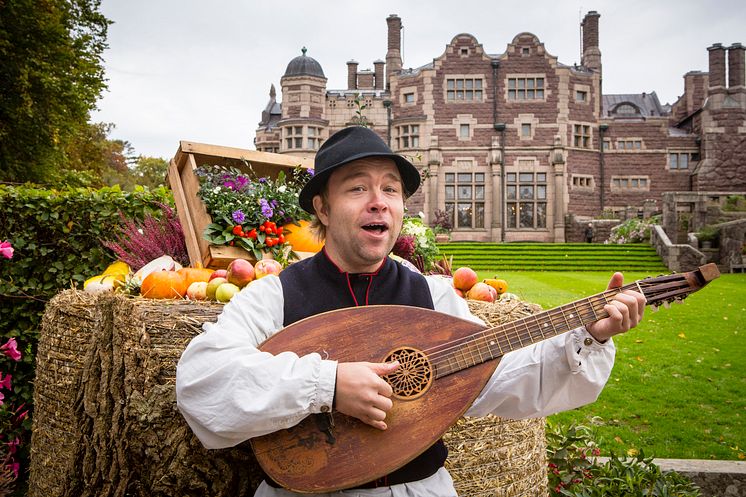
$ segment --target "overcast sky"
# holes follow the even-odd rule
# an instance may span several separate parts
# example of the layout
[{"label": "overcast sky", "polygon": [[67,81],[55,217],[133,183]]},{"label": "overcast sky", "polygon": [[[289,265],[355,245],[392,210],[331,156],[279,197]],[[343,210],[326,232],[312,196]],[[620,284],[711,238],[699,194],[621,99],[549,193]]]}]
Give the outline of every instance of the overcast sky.
[{"label": "overcast sky", "polygon": [[746,3],[742,0],[543,0],[506,2],[502,0],[325,1],[181,0],[102,0],[102,12],[115,23],[109,28],[109,48],[104,54],[108,86],[92,119],[117,125],[111,137],[128,140],[139,154],[170,159],[184,140],[253,149],[254,133],[268,98],[270,85],[274,83],[280,99],[279,82],[289,61],[305,47],[321,65],[328,80],[327,89],[346,88],[346,62],[352,58],[359,62],[359,69],[373,69],[373,60],[386,58],[386,17],[394,12],[403,19],[403,67],[418,67],[441,55],[455,35],[466,32],[475,36],[488,54],[502,53],[516,34],[526,31],[536,34],[549,52],[565,64],[580,63],[579,19],[590,10],[599,11],[604,93],[627,93],[656,92],[662,103],[673,103],[683,92],[683,75],[690,70],[708,71],[707,47],[718,41],[726,46],[736,42],[746,44]]}]

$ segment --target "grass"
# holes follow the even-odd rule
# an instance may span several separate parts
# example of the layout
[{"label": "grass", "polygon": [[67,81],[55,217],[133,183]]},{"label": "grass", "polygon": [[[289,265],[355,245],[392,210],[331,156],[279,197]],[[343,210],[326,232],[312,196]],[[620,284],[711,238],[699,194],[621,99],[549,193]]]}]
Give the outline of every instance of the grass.
[{"label": "grass", "polygon": [[[633,331],[615,338],[617,353],[615,365],[608,383],[595,403],[575,410],[557,414],[554,419],[566,423],[574,422],[593,426],[604,454],[631,454],[641,449],[648,455],[660,458],[746,459],[746,275],[725,274],[689,297],[681,304],[654,313],[647,307],[644,321]],[[597,293],[605,289],[611,273],[587,272],[516,272],[502,271],[498,275],[509,282],[509,291],[528,301],[535,302],[547,309]],[[626,273],[626,282],[649,276],[641,273]],[[494,277],[494,272],[480,271],[479,278]]]}]

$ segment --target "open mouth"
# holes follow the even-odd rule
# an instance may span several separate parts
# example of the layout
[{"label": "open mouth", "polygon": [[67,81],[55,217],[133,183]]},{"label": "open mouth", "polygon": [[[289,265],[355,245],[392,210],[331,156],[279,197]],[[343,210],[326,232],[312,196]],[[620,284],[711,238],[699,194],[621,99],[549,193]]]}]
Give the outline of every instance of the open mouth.
[{"label": "open mouth", "polygon": [[387,231],[389,227],[385,224],[374,223],[370,223],[370,224],[363,225],[362,228],[367,231],[370,232],[381,234]]}]

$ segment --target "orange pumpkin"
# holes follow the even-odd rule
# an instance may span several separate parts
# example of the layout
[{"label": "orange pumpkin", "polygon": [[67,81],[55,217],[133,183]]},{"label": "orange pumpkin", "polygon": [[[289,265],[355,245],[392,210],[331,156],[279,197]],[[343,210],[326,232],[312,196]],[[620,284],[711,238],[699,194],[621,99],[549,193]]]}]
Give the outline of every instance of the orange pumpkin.
[{"label": "orange pumpkin", "polygon": [[197,267],[185,267],[177,271],[184,276],[186,280],[186,287],[188,288],[191,283],[196,282],[208,282],[210,277],[215,270],[204,268],[200,265],[202,264],[197,263]]},{"label": "orange pumpkin", "polygon": [[290,243],[294,251],[307,252],[311,252],[315,253],[320,251],[324,245],[323,241],[318,240],[310,228],[310,221],[303,220],[298,222],[300,226],[293,224],[286,225],[284,231],[285,240]]},{"label": "orange pumpkin", "polygon": [[493,278],[491,279],[484,279],[483,282],[492,287],[496,290],[499,295],[503,294],[507,291],[508,285],[506,281],[502,279]]},{"label": "orange pumpkin", "polygon": [[140,289],[140,293],[143,297],[157,299],[182,298],[185,294],[188,287],[185,276],[176,271],[161,270],[150,273],[143,281]]}]

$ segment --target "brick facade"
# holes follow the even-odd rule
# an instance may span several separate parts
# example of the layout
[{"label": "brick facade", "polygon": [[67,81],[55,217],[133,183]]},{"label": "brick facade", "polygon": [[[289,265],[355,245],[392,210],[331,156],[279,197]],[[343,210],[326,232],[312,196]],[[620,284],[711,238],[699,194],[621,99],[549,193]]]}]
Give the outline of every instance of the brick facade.
[{"label": "brick facade", "polygon": [[[453,240],[510,241],[527,240],[560,242],[574,237],[567,220],[613,213],[629,214],[631,206],[647,212],[659,205],[664,192],[716,189],[746,190],[746,88],[744,84],[744,47],[737,43],[727,48],[717,43],[709,48],[710,73],[691,71],[684,76],[684,95],[671,106],[661,106],[655,94],[603,95],[601,91],[602,68],[599,41],[599,13],[589,11],[582,23],[582,65],[571,66],[560,63],[533,33],[518,33],[499,56],[488,53],[472,34],[458,34],[432,62],[416,69],[401,69],[401,18],[389,15],[386,59],[373,62],[374,68],[359,69],[358,62],[348,61],[347,89],[328,89],[320,65],[305,55],[292,60],[282,80],[281,114],[271,119],[265,109],[255,142],[258,149],[312,157],[322,140],[343,127],[358,123],[359,115],[399,153],[408,156],[424,173],[423,187],[407,201],[410,212],[423,212],[428,220],[436,210],[448,210],[454,219]],[[269,110],[275,101],[272,92]]]}]

